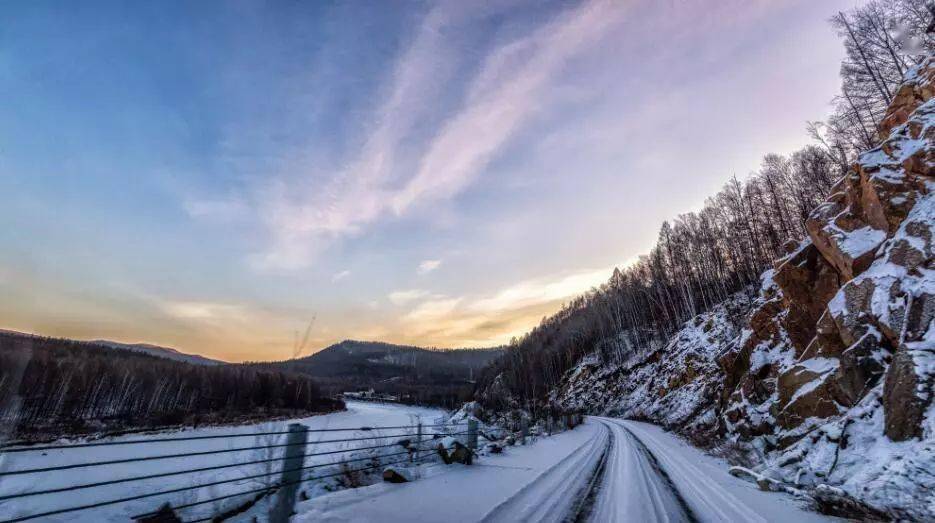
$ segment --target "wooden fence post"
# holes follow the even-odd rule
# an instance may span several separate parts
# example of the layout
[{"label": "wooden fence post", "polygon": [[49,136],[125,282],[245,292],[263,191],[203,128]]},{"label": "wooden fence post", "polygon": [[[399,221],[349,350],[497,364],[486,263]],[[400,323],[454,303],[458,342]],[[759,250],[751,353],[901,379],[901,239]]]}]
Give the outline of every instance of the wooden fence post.
[{"label": "wooden fence post", "polygon": [[526,445],[527,427],[527,422],[525,418],[521,418],[520,423],[520,442],[522,445]]},{"label": "wooden fence post", "polygon": [[423,429],[422,424],[420,420],[417,426],[417,437],[415,447],[415,462],[418,463],[420,459],[420,449],[423,437]]},{"label": "wooden fence post", "polygon": [[308,431],[307,427],[301,424],[289,424],[289,431],[286,438],[286,446],[283,455],[280,485],[276,503],[270,513],[270,523],[287,523],[293,514],[299,485],[302,475],[302,471],[297,469],[304,467],[304,457]]},{"label": "wooden fence post", "polygon": [[469,419],[467,425],[467,447],[473,451],[477,449],[478,439],[478,424],[477,420]]}]

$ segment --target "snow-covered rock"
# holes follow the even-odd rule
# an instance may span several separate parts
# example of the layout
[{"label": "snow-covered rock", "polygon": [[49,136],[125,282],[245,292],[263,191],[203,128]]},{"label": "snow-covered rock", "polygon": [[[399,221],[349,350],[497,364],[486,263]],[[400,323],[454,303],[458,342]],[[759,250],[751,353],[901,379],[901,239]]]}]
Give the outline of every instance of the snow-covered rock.
[{"label": "snow-covered rock", "polygon": [[[764,453],[756,472],[796,485],[855,498],[894,518],[935,519],[934,479],[930,471],[935,469],[935,410],[932,403],[935,374],[935,118],[935,64],[931,58],[909,75],[884,119],[882,145],[862,155],[825,204],[819,206],[807,221],[809,237],[777,264],[772,276],[773,284],[764,286],[746,338],[727,350],[721,361],[726,378],[721,406],[721,431],[726,437],[747,442]],[[766,347],[783,363],[766,371],[753,355]],[[751,399],[749,391],[759,386],[773,393]]]}]

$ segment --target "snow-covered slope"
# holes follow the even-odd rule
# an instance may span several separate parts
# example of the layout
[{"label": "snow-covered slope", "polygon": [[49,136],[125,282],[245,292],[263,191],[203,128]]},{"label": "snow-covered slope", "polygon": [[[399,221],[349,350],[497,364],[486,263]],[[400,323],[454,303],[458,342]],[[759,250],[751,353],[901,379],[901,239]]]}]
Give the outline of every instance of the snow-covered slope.
[{"label": "snow-covered slope", "polygon": [[646,419],[675,429],[689,425],[714,427],[716,421],[714,410],[720,388],[721,371],[717,363],[717,356],[741,331],[744,320],[754,304],[748,293],[738,293],[729,300],[687,322],[665,345],[636,350],[620,361],[605,361],[598,351],[579,362],[578,366],[568,373],[559,388],[553,391],[551,400],[564,408],[637,419]]}]

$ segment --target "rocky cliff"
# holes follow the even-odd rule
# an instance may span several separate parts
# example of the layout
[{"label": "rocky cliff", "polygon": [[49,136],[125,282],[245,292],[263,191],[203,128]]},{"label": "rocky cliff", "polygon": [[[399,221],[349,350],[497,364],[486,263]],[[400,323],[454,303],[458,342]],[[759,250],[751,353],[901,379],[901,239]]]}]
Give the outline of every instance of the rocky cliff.
[{"label": "rocky cliff", "polygon": [[788,245],[787,254],[762,276],[762,286],[752,301],[741,294],[689,322],[663,346],[635,351],[624,361],[606,362],[595,356],[583,359],[551,397],[562,406],[648,419],[687,433],[713,435],[745,447],[754,458],[755,471],[791,488],[807,490],[831,504],[859,500],[866,516],[935,520],[935,407],[932,400],[935,377],[935,260],[933,242],[935,222],[935,61],[930,59],[909,73],[882,121],[878,147],[863,154],[834,188],[832,195],[807,218],[805,240]]},{"label": "rocky cliff", "polygon": [[[751,443],[768,454],[764,469],[784,480],[802,484],[831,484],[896,515],[934,514],[935,426],[932,399],[935,370],[935,274],[933,264],[933,233],[935,226],[935,62],[928,60],[909,74],[888,110],[880,130],[881,145],[865,153],[837,185],[832,196],[812,213],[807,222],[808,237],[789,251],[765,276],[761,300],[740,340],[718,358],[725,378],[720,400],[722,433]],[[913,506],[904,506],[907,494]]]}]

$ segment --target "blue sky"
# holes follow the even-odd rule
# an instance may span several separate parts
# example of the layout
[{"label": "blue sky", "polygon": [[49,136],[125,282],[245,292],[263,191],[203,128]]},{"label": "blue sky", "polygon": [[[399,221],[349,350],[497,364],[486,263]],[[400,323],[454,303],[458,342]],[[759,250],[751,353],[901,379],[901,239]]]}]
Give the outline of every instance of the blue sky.
[{"label": "blue sky", "polygon": [[348,337],[442,346],[485,346],[524,332],[569,297],[605,280],[613,269],[649,249],[662,220],[696,208],[730,177],[754,171],[766,152],[788,153],[806,143],[805,121],[823,118],[839,84],[840,43],[825,21],[854,2],[647,1],[501,2],[2,2],[0,15],[0,190],[5,196],[0,215],[0,327],[53,335],[154,342],[229,360],[290,357],[295,333],[313,320],[311,349]]}]

